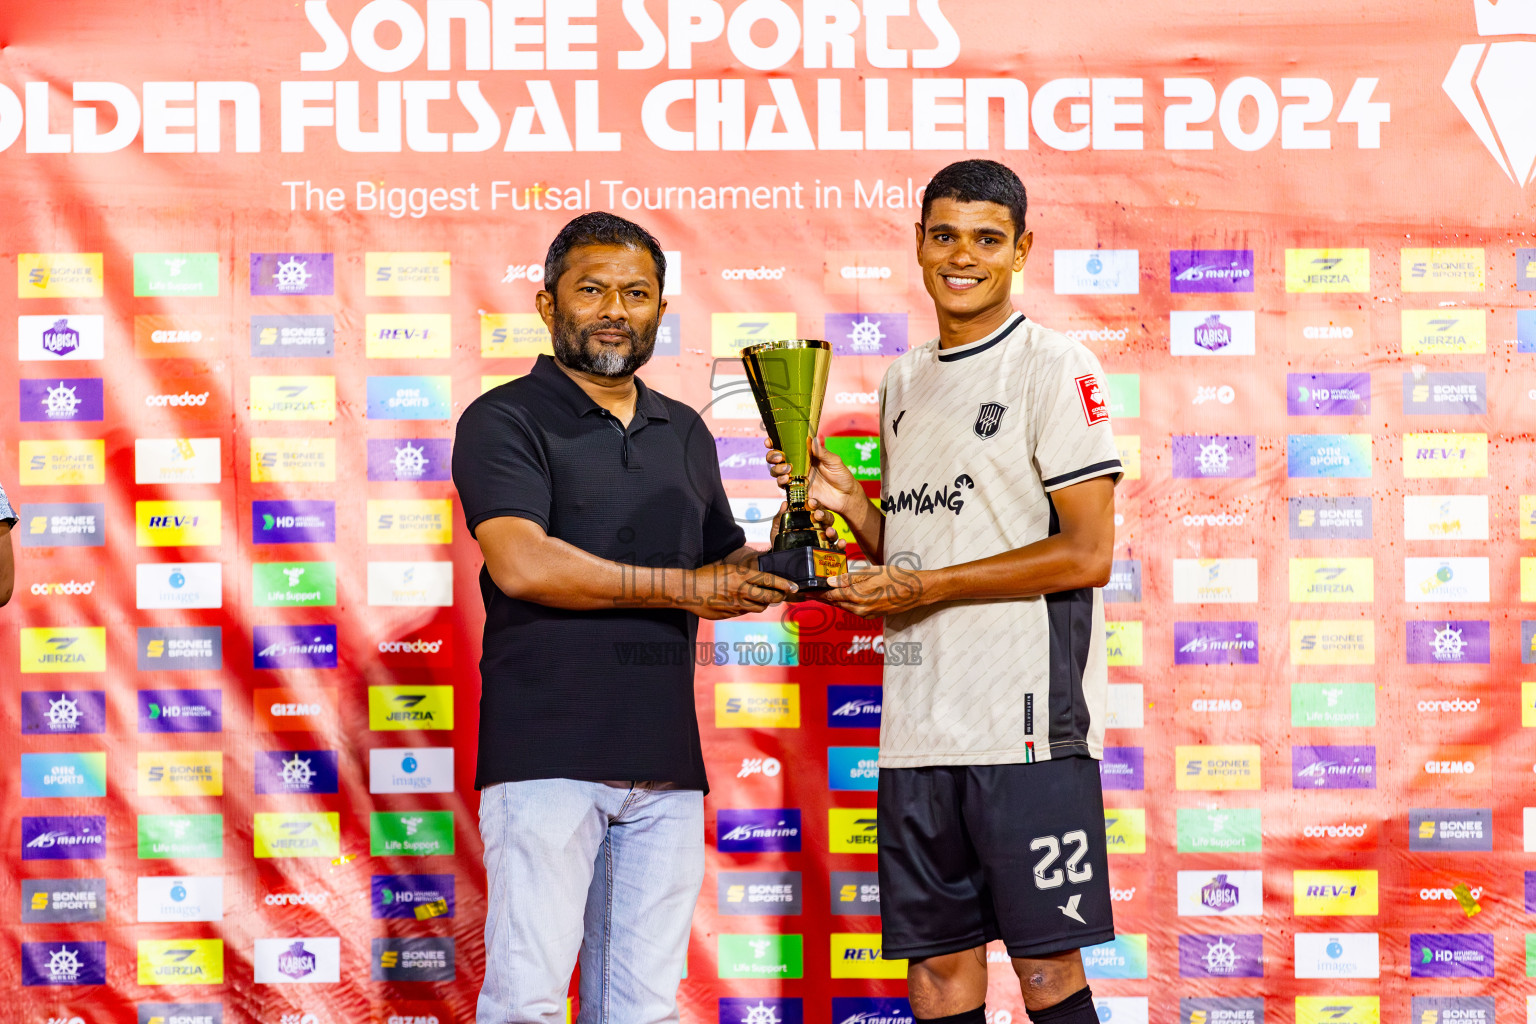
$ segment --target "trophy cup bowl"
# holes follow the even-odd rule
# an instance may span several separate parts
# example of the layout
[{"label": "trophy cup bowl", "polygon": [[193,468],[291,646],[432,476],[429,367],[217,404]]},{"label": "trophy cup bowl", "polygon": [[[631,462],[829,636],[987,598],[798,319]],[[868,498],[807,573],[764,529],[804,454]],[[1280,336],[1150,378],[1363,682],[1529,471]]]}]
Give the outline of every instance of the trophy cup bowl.
[{"label": "trophy cup bowl", "polygon": [[783,453],[792,472],[787,485],[788,510],[781,518],[773,549],[759,556],[758,568],[796,583],[803,590],[827,589],[827,578],[847,571],[846,555],[828,546],[805,504],[811,466],[810,443],[817,433],[831,361],[831,344],[825,340],[795,339],[770,341],[743,348],[741,355],[752,391],[772,446]]}]

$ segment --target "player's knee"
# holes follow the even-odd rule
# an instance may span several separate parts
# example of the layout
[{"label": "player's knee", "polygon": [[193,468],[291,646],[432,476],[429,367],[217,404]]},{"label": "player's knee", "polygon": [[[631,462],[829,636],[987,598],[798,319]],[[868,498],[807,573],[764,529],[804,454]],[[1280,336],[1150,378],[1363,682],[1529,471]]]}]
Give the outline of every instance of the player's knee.
[{"label": "player's knee", "polygon": [[1030,1000],[1026,988],[1026,1008],[1032,1024],[1098,1024],[1098,1015],[1092,1000],[1091,990],[1086,984],[1075,990],[1062,995],[1051,994],[1045,997],[1049,1002],[1035,1003]]},{"label": "player's knee", "polygon": [[1012,964],[1019,979],[1027,1010],[1033,1014],[1036,1009],[1053,1007],[1074,994],[1084,983],[1080,970],[1075,963],[1055,960],[1015,959]]}]

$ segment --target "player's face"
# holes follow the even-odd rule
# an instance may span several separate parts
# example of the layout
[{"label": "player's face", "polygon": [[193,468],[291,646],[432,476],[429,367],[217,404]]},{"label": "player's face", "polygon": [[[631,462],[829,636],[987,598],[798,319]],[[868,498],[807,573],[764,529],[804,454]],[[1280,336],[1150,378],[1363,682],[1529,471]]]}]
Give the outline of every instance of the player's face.
[{"label": "player's face", "polygon": [[988,202],[965,202],[946,198],[933,201],[926,222],[916,225],[917,257],[927,289],[941,315],[969,317],[1009,303],[1013,273],[1023,267],[1033,240],[1029,231],[1015,239],[1015,228],[1007,206]]},{"label": "player's face", "polygon": [[644,249],[616,245],[586,245],[570,250],[565,271],[554,285],[555,292],[541,291],[536,300],[537,308],[549,328],[556,357],[566,367],[602,377],[622,377],[633,373],[651,357],[665,302],[661,297],[652,256]]}]

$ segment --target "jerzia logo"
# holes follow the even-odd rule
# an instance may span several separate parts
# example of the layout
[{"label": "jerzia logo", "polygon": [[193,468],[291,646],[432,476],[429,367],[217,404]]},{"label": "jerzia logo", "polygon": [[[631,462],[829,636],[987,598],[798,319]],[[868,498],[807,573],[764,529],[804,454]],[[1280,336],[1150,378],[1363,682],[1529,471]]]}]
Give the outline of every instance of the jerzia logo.
[{"label": "jerzia logo", "polygon": [[[1528,184],[1536,174],[1536,116],[1532,115],[1528,98],[1536,82],[1536,68],[1530,60],[1531,41],[1503,39],[1462,45],[1441,86],[1509,178],[1518,185]],[[1479,36],[1536,35],[1536,4],[1528,0],[1473,0]]]}]

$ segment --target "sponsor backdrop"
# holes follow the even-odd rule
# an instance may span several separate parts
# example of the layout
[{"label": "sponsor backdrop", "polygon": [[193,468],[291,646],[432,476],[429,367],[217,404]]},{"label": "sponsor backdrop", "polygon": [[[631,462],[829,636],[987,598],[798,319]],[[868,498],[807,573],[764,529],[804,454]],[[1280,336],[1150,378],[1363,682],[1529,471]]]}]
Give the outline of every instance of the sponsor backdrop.
[{"label": "sponsor backdrop", "polygon": [[[1456,0],[1431,5],[1038,3],[715,0],[129,5],[76,1],[6,7],[0,94],[0,179],[10,212],[0,230],[0,313],[14,343],[0,395],[0,476],[17,506],[18,590],[0,629],[6,737],[2,1002],[14,1021],[445,1024],[470,1021],[483,960],[484,881],[474,812],[480,564],[447,472],[455,418],[480,392],[526,371],[549,342],[531,307],[549,237],[579,211],[614,210],[650,226],[669,251],[668,308],[647,382],[703,410],[737,514],[757,542],[776,504],[736,351],[767,337],[827,337],[837,351],[822,425],[831,445],[878,494],[877,383],[890,360],[936,329],[911,252],[921,187],[936,167],[967,154],[1005,158],[1030,185],[1035,249],[1016,286],[1019,307],[1095,351],[1125,464],[1108,629],[1113,705],[1103,770],[1118,939],[1086,954],[1105,1022],[1519,1021],[1536,979],[1536,651],[1536,486],[1527,431],[1536,408],[1536,245],[1527,236],[1536,135],[1530,100],[1536,2]],[[882,660],[906,672],[923,652],[883,649],[878,626],[810,605],[700,629],[697,701],[709,767],[708,862],[682,993],[684,1020],[714,1024],[907,1021],[902,964],[881,958],[874,805]],[[992,950],[992,1021],[1024,1019],[1004,950]]]}]

